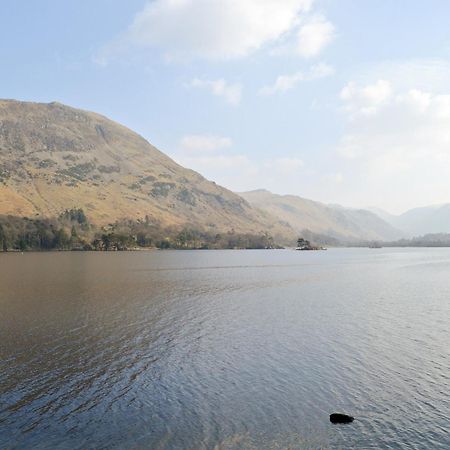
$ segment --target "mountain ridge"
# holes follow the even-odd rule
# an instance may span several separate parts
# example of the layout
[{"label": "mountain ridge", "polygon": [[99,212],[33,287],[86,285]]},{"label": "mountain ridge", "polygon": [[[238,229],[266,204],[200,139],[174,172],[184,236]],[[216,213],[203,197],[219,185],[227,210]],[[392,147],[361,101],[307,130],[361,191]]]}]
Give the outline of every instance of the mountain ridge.
[{"label": "mountain ridge", "polygon": [[195,171],[182,167],[132,130],[99,114],[70,107],[57,102],[45,103],[23,102],[12,100],[0,100],[0,214],[36,217],[56,216],[66,209],[75,207],[83,209],[92,222],[103,225],[122,219],[142,219],[146,217],[165,226],[183,226],[187,224],[200,227],[210,232],[236,231],[250,233],[269,233],[284,240],[295,238],[292,228],[278,221],[267,214],[254,208],[242,198],[227,189],[207,180]]},{"label": "mountain ridge", "polygon": [[350,243],[359,241],[376,240],[392,240],[400,238],[403,234],[373,213],[364,209],[346,208],[339,205],[330,205],[290,194],[284,195],[274,194],[264,189],[260,189],[252,191],[238,193],[251,204],[286,222],[300,234],[306,231],[331,237],[340,241]]},{"label": "mountain ridge", "polygon": [[384,217],[387,222],[405,232],[410,237],[435,233],[450,233],[450,203],[444,203],[420,207],[410,209],[399,215],[395,215],[387,213],[382,210],[371,209],[381,217]]}]

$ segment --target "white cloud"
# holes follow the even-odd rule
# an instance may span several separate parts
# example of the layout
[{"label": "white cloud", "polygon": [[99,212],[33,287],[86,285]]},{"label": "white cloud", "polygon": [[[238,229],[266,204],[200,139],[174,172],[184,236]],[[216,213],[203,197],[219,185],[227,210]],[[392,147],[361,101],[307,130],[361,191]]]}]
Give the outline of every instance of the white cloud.
[{"label": "white cloud", "polygon": [[324,17],[320,15],[309,18],[307,22],[302,25],[298,31],[297,40],[297,50],[300,55],[307,58],[314,57],[321,53],[323,49],[333,41],[336,35],[334,25]]},{"label": "white cloud", "polygon": [[[168,59],[206,58],[212,60],[223,60],[242,57],[270,42],[276,41],[298,24],[299,15],[309,11],[314,0],[155,0],[148,3],[136,16],[125,38],[135,46],[160,48]],[[323,46],[327,39],[324,35],[324,22],[316,22],[302,33],[306,36],[301,39],[305,46],[309,46],[309,51],[314,53]]]},{"label": "white cloud", "polygon": [[353,79],[360,85],[372,84],[374,79],[388,80],[393,89],[400,91],[407,91],[411,89],[417,89],[422,91],[439,92],[446,91],[450,83],[450,61],[439,59],[415,59],[411,60],[403,60],[397,61],[393,60],[373,63],[361,66],[354,75]]},{"label": "white cloud", "polygon": [[186,135],[180,139],[180,146],[181,150],[190,153],[198,153],[211,152],[226,148],[231,147],[233,143],[231,139],[227,137],[217,136],[207,134],[209,135]]},{"label": "white cloud", "polygon": [[278,92],[285,92],[291,89],[300,82],[304,80],[304,76],[303,72],[299,72],[289,75],[282,75],[278,76],[273,85],[269,86],[265,86],[259,90],[259,95],[272,95]]},{"label": "white cloud", "polygon": [[279,75],[272,86],[264,86],[259,92],[260,95],[272,95],[279,92],[285,92],[295,87],[299,83],[303,81],[310,81],[326,77],[334,74],[334,68],[326,64],[322,63],[314,66],[307,73],[301,72],[302,71],[289,75]]},{"label": "white cloud", "polygon": [[450,183],[450,126],[450,95],[445,93],[433,93],[418,89],[394,89],[391,81],[380,80],[365,86],[350,84],[341,92],[341,99],[344,104],[344,111],[348,116],[347,128],[338,147],[338,153],[347,163],[348,169],[361,178],[361,187],[354,189],[354,196],[360,196],[359,202],[381,204],[393,210],[397,210],[424,204],[449,201]]},{"label": "white cloud", "polygon": [[307,81],[326,77],[333,75],[335,71],[333,67],[327,64],[323,63],[319,63],[311,67],[311,68],[308,74],[307,72],[306,79]]},{"label": "white cloud", "polygon": [[213,80],[204,80],[196,78],[191,82],[190,86],[196,88],[204,88],[210,91],[214,95],[222,98],[228,103],[236,107],[240,102],[242,97],[242,85],[238,83],[231,84],[227,82],[223,79]]},{"label": "white cloud", "polygon": [[432,97],[430,93],[421,91],[417,89],[410,89],[406,94],[397,96],[396,101],[398,104],[402,104],[413,112],[423,113],[427,110],[430,105]]},{"label": "white cloud", "polygon": [[208,176],[208,174],[225,170],[236,170],[241,171],[250,167],[251,167],[251,163],[248,157],[244,155],[229,155],[215,154],[213,155],[187,156],[179,155],[174,158],[183,165],[198,171],[204,175]]},{"label": "white cloud", "polygon": [[390,82],[385,80],[378,80],[376,83],[361,87],[357,86],[354,82],[350,82],[341,90],[340,97],[345,103],[345,109],[352,114],[358,114],[369,115],[374,114],[391,99],[392,91]]}]

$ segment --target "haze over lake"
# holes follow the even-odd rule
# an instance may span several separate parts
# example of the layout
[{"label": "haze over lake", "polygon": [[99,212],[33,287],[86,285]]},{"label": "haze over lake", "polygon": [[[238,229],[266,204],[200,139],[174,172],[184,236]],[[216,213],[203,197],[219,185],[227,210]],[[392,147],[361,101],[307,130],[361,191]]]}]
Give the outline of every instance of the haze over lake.
[{"label": "haze over lake", "polygon": [[[399,449],[450,448],[450,363],[448,327],[450,316],[450,249],[331,249],[326,252],[264,251],[216,251],[93,253],[0,254],[0,448],[117,448],[214,449],[354,448]],[[330,425],[327,415],[338,410],[356,416],[355,422],[347,426]]]}]

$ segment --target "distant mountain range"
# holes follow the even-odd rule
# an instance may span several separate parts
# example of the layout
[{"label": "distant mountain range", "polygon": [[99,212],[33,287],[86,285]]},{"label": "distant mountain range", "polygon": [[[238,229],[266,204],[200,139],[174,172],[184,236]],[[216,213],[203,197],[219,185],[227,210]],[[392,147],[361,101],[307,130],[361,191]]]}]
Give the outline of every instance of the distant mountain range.
[{"label": "distant mountain range", "polygon": [[433,233],[450,233],[450,204],[444,204],[442,205],[434,205],[416,208],[409,210],[399,215],[393,215],[377,208],[371,208],[369,209],[385,221],[404,232],[408,237],[418,236]]},{"label": "distant mountain range", "polygon": [[294,228],[298,233],[311,232],[318,235],[331,237],[343,242],[354,242],[364,240],[394,240],[402,237],[403,233],[392,226],[375,214],[367,210],[346,208],[336,205],[329,205],[292,195],[278,195],[265,190],[257,190],[248,192],[238,193],[253,206],[262,210],[284,221]]},{"label": "distant mountain range", "polygon": [[156,223],[161,227],[180,227],[189,226],[212,233],[233,232],[255,234],[268,233],[281,243],[294,243],[299,235],[304,235],[313,240],[330,244],[373,240],[392,241],[406,236],[437,232],[450,232],[450,205],[414,209],[399,216],[394,216],[380,210],[351,209],[335,205],[329,205],[292,195],[276,195],[264,190],[260,190],[236,194],[206,179],[198,173],[179,165],[133,131],[98,114],[77,109],[57,103],[48,104],[0,100],[0,215],[36,218],[54,217],[71,208],[81,208],[93,223],[102,226],[121,219],[144,219]]}]

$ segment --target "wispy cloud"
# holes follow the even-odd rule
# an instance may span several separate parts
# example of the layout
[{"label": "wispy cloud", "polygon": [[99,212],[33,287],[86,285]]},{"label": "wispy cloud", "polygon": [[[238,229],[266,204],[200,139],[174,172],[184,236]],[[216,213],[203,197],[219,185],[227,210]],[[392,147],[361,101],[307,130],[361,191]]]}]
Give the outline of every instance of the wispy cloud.
[{"label": "wispy cloud", "polygon": [[219,136],[208,134],[196,134],[194,135],[189,135],[183,136],[180,140],[179,145],[181,150],[185,152],[192,153],[197,153],[212,152],[226,148],[231,147],[233,143],[232,139],[227,137]]},{"label": "wispy cloud", "polygon": [[215,96],[223,98],[225,101],[231,105],[236,106],[241,102],[242,96],[242,85],[239,83],[229,83],[223,79],[211,80],[207,80],[195,78],[190,84],[191,87],[196,88],[203,88],[209,91]]},{"label": "wispy cloud", "polygon": [[340,91],[340,98],[344,101],[345,109],[352,114],[358,114],[369,115],[374,114],[389,101],[392,95],[392,87],[390,82],[386,80],[379,80],[372,84],[361,87],[354,82],[350,82]]},{"label": "wispy cloud", "polygon": [[249,159],[246,155],[239,154],[235,155],[230,154],[228,155],[218,154],[216,155],[205,155],[193,156],[179,155],[175,157],[180,163],[188,167],[190,167],[198,171],[207,176],[211,173],[214,173],[228,171],[236,171],[236,173],[242,173],[242,171],[247,171],[253,167]]},{"label": "wispy cloud", "polygon": [[307,72],[300,71],[289,75],[279,75],[272,85],[261,88],[259,92],[260,95],[271,95],[282,92],[285,92],[293,88],[299,83],[305,81],[310,81],[330,76],[334,74],[334,68],[327,64],[322,63],[309,68],[311,69]]},{"label": "wispy cloud", "polygon": [[335,39],[336,34],[334,25],[322,15],[318,15],[310,18],[299,28],[297,36],[297,50],[300,55],[307,58],[314,57],[320,54],[326,46],[327,46]]}]

